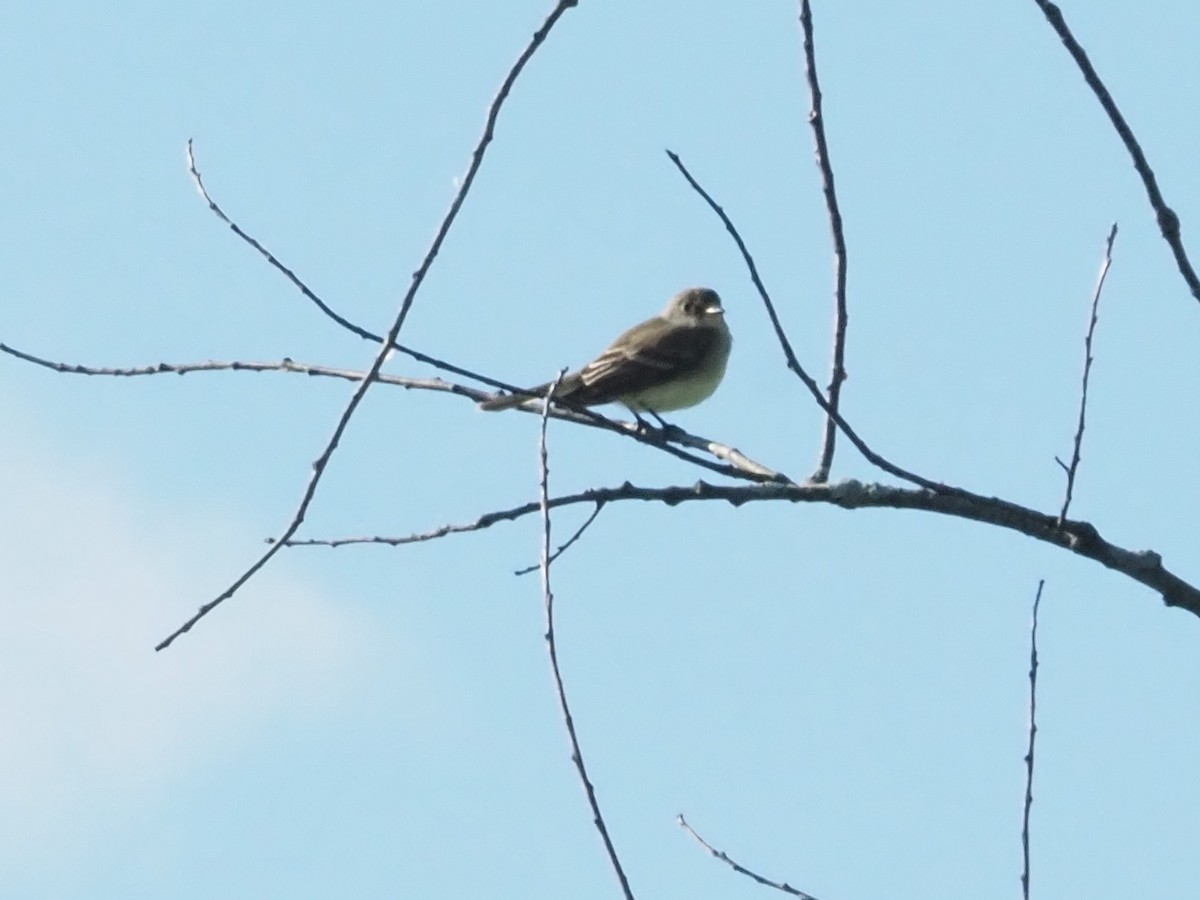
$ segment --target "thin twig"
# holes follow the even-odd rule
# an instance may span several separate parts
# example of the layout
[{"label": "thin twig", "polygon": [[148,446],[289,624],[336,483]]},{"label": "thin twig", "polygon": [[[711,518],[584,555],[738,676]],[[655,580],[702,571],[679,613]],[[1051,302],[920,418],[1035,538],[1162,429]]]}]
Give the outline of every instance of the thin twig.
[{"label": "thin twig", "polygon": [[1085,359],[1081,382],[1081,392],[1077,428],[1074,438],[1071,464],[1063,466],[1066,472],[1065,496],[1059,518],[1060,522],[1066,519],[1073,494],[1074,484],[1081,457],[1081,448],[1085,427],[1090,372],[1094,360],[1092,354],[1093,338],[1098,319],[1098,306],[1106,278],[1112,262],[1112,249],[1118,229],[1115,221],[1107,237],[1104,256],[1092,297],[1089,322],[1085,338]]},{"label": "thin twig", "polygon": [[[337,312],[288,266],[256,238],[247,232],[225,212],[209,193],[197,166],[193,150],[193,141],[189,139],[186,150],[188,171],[198,192],[211,211],[228,226],[235,235],[254,249],[274,268],[278,271],[326,316],[343,328],[363,339],[375,344],[385,341],[383,337],[345,318]],[[392,341],[391,348],[415,360],[432,366],[437,369],[475,380],[493,387],[514,390],[510,385]]]},{"label": "thin twig", "polygon": [[554,625],[554,596],[550,584],[551,546],[551,524],[548,488],[549,477],[547,431],[552,398],[567,370],[563,368],[548,389],[540,421],[539,444],[539,506],[542,522],[540,567],[546,629],[545,636],[554,679],[557,698],[572,749],[572,759],[584,789],[593,817],[593,821],[603,841],[608,857],[627,900],[633,900],[633,894],[609,833],[597,800],[593,784],[588,775],[567,698],[558,659]]},{"label": "thin twig", "polygon": [[576,5],[579,0],[559,0],[543,24],[535,33],[506,76],[489,108],[483,133],[474,149],[471,161],[454,198],[417,270],[413,273],[410,285],[364,379],[359,383],[339,418],[324,449],[313,463],[312,471],[297,508],[279,538],[220,594],[200,607],[194,614],[157,645],[155,649],[161,651],[227,599],[231,597],[273,557],[300,528],[328,464],[359,405],[383,366],[415,300],[416,295],[433,263],[471,188],[493,136],[498,115],[518,76],[566,10]]},{"label": "thin twig", "polygon": [[666,154],[690,186],[718,217],[734,241],[747,267],[751,279],[763,303],[785,357],[787,367],[797,375],[807,385],[815,383],[800,364],[775,308],[774,304],[760,276],[755,261],[738,230],[724,210],[699,183],[674,151],[666,149]]},{"label": "thin twig", "polygon": [[[811,9],[809,0],[800,0],[800,23],[802,28],[806,78],[811,101],[809,121],[813,133],[816,161],[820,171],[834,249],[834,339],[830,380],[827,390],[828,401],[833,410],[838,410],[842,385],[846,378],[844,360],[848,313],[846,298],[846,287],[848,259],[842,218],[837,198],[824,127],[822,95],[817,74]],[[832,416],[827,415],[818,465],[810,481],[823,482],[828,479],[834,457],[837,426]]]},{"label": "thin twig", "polygon": [[1059,6],[1047,0],[1034,0],[1074,60],[1088,86],[1099,101],[1124,145],[1142,182],[1150,203],[1155,213],[1160,232],[1172,251],[1179,271],[1194,297],[1200,301],[1200,280],[1192,266],[1182,242],[1179,217],[1167,204],[1158,186],[1156,178],[1140,145],[1104,83],[1092,65],[1086,52],[1068,28]]},{"label": "thin twig", "polygon": [[[738,470],[750,476],[757,476],[754,480],[782,483],[795,483],[787,476],[771,469],[751,459],[735,447],[714,441],[708,438],[690,434],[678,426],[670,425],[664,429],[649,428],[650,433],[661,435],[662,440],[700,450],[724,461]],[[636,433],[639,429],[646,432],[646,426],[623,422],[622,425],[632,429]]]},{"label": "thin twig", "polygon": [[[551,564],[555,561],[580,538],[596,519],[606,504],[602,501],[596,504],[592,512],[572,536],[551,555],[549,559]],[[539,570],[541,564],[535,564],[515,571],[514,575],[521,576],[535,572]]]},{"label": "thin twig", "polygon": [[1028,742],[1027,754],[1024,759],[1027,768],[1023,812],[1022,842],[1023,860],[1023,869],[1021,879],[1024,900],[1029,900],[1030,892],[1030,851],[1029,830],[1030,816],[1033,799],[1032,791],[1034,768],[1034,756],[1037,727],[1036,722],[1036,695],[1038,664],[1037,643],[1038,614],[1044,585],[1043,578],[1039,582],[1032,610],[1032,619],[1030,643],[1031,648],[1029,678],[1030,684]]},{"label": "thin twig", "polygon": [[[711,439],[691,434],[676,426],[659,429],[630,422],[610,419],[591,410],[556,406],[550,413],[554,418],[622,435],[691,463],[732,478],[757,482],[793,483],[788,477],[751,459],[737,449]],[[0,343],[0,352],[59,373],[92,376],[125,377],[222,371],[281,372],[338,378],[357,382],[365,377],[366,372],[297,362],[288,358],[275,362],[231,361],[205,361],[194,363],[159,363],[148,366],[114,368],[89,366],[52,360]],[[491,393],[435,378],[421,379],[380,373],[374,381],[407,389],[430,390],[462,396],[477,403],[490,397]],[[726,463],[721,464],[695,456],[679,448],[675,444],[701,450]],[[536,409],[523,407],[521,411],[534,413]]]},{"label": "thin twig", "polygon": [[800,363],[781,324],[772,301],[760,277],[755,263],[738,230],[724,210],[690,173],[677,154],[668,149],[666,153],[691,187],[719,218],[737,246],[771,321],[789,369],[799,378],[822,409],[837,425],[861,454],[871,463],[889,474],[932,491],[969,494],[957,487],[928,479],[895,465],[874,451],[860,438],[836,409],[830,404],[821,388]]},{"label": "thin twig", "polygon": [[731,858],[723,851],[719,850],[710,844],[691,827],[682,814],[677,814],[676,823],[681,827],[714,857],[730,866],[734,871],[747,877],[762,885],[770,887],[793,896],[799,897],[803,900],[818,900],[811,895],[792,887],[787,882],[777,882],[766,878],[743,866]]},{"label": "thin twig", "polygon": [[[120,367],[98,367],[55,361],[0,343],[0,351],[33,364],[61,373],[91,376],[121,377],[133,377],[166,374],[184,375],[193,373],[226,371],[243,372],[279,372],[331,378],[357,382],[365,376],[364,371],[297,362],[287,357],[278,361],[225,361],[211,360],[189,363],[171,363],[163,362],[148,366]],[[434,378],[416,378],[380,373],[376,382],[411,389],[436,391],[459,395],[476,402],[491,396],[490,392]]]},{"label": "thin twig", "polygon": [[[1056,515],[1043,513],[1005,500],[968,493],[943,493],[847,479],[828,485],[805,484],[713,485],[700,481],[693,485],[644,488],[627,483],[611,488],[597,488],[550,499],[551,509],[570,505],[622,501],[658,502],[670,506],[697,501],[724,501],[736,507],[753,502],[805,502],[826,503],[846,509],[873,508],[913,509],[960,518],[1011,530],[1093,560],[1157,592],[1168,606],[1178,607],[1200,617],[1200,589],[1164,567],[1159,553],[1151,550],[1132,551],[1105,540],[1091,523],[1075,519],[1059,523]],[[351,544],[389,545],[435,539],[446,534],[474,531],[538,512],[537,501],[485,514],[467,525],[445,526],[423,536],[404,538],[372,536],[290,541],[289,546],[341,546]]]},{"label": "thin twig", "polygon": [[[550,414],[555,417],[627,435],[637,441],[728,477],[760,483],[795,484],[790,478],[751,459],[733,447],[704,437],[693,435],[674,425],[658,428],[643,423],[611,420],[590,409],[558,408]],[[673,444],[690,447],[704,451],[723,461],[724,465],[697,457],[681,449]],[[538,410],[522,408],[526,413]]]}]

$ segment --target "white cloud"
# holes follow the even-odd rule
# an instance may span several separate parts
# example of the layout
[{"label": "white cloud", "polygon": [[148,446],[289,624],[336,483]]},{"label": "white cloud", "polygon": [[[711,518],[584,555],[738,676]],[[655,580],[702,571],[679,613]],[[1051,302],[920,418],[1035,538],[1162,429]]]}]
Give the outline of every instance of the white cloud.
[{"label": "white cloud", "polygon": [[309,585],[270,569],[190,634],[161,654],[153,645],[194,609],[238,561],[247,560],[258,546],[234,516],[176,517],[167,529],[158,525],[169,512],[127,499],[101,466],[66,457],[43,444],[0,397],[0,417],[6,424],[0,446],[0,742],[1,855],[16,859],[26,850],[70,835],[72,820],[116,792],[125,803],[153,800],[196,766],[232,755],[260,739],[264,727],[279,716],[319,715],[360,684],[376,643],[368,623]]}]

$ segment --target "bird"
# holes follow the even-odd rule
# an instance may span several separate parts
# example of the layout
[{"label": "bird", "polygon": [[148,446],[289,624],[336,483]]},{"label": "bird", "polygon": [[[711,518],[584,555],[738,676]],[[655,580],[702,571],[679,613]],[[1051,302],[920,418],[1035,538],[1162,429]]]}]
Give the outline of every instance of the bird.
[{"label": "bird", "polygon": [[[718,292],[701,286],[683,290],[671,298],[661,313],[621,333],[602,353],[581,368],[562,377],[554,394],[554,400],[569,406],[588,407],[617,402],[624,405],[641,421],[640,413],[647,413],[662,421],[658,414],[692,407],[713,395],[724,375],[733,342]],[[481,409],[491,411],[513,408],[549,392],[551,381],[520,392],[498,394],[479,403]]]}]

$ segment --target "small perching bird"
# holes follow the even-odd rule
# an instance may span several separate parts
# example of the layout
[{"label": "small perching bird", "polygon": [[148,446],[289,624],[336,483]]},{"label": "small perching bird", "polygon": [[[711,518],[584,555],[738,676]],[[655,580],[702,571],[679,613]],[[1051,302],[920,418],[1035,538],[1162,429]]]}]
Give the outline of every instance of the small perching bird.
[{"label": "small perching bird", "polygon": [[[563,377],[553,398],[569,406],[593,406],[616,402],[623,404],[636,415],[644,411],[653,415],[694,406],[711,396],[723,378],[733,342],[718,294],[709,288],[689,288],[672,297],[662,313],[625,331],[591,363]],[[520,393],[499,394],[478,404],[482,410],[511,409],[547,393],[552,381]]]}]

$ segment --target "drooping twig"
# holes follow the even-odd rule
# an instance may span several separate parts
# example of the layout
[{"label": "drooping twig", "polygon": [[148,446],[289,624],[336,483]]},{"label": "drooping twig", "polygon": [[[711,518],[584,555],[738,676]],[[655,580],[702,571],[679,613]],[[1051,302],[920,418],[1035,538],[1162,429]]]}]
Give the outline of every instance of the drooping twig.
[{"label": "drooping twig", "polygon": [[785,357],[787,367],[807,384],[815,384],[799,362],[769,294],[760,276],[754,259],[736,227],[723,209],[699,183],[674,151],[667,149],[666,154],[690,186],[705,202],[718,217],[734,241],[747,267],[751,280],[759,294]]},{"label": "drooping twig", "polygon": [[593,816],[593,821],[602,839],[606,852],[627,900],[633,900],[633,894],[609,833],[595,794],[594,786],[587,772],[569,704],[566,695],[558,659],[554,623],[554,597],[550,581],[551,550],[551,524],[548,488],[549,477],[547,431],[552,398],[567,370],[563,368],[547,390],[544,407],[541,416],[539,436],[539,509],[542,521],[540,567],[546,630],[545,634],[558,702],[564,721],[572,751],[572,761],[577,771]]},{"label": "drooping twig", "polygon": [[702,837],[691,827],[682,814],[677,814],[676,823],[681,827],[714,857],[730,866],[734,871],[747,877],[762,885],[770,887],[790,895],[802,898],[802,900],[818,900],[815,897],[791,886],[785,882],[777,882],[766,878],[743,866],[731,858],[723,851],[719,850],[713,846]]},{"label": "drooping twig", "polygon": [[1030,643],[1031,648],[1029,678],[1030,683],[1028,741],[1027,753],[1024,758],[1026,766],[1026,779],[1023,809],[1022,844],[1023,858],[1023,867],[1021,879],[1024,900],[1029,900],[1030,892],[1030,852],[1029,829],[1031,808],[1033,800],[1032,789],[1034,769],[1034,756],[1037,727],[1036,722],[1036,693],[1038,666],[1037,643],[1038,616],[1044,583],[1044,579],[1039,581],[1032,609],[1032,619]]},{"label": "drooping twig", "polygon": [[412,277],[410,285],[364,379],[359,383],[339,418],[325,447],[312,465],[312,471],[297,508],[279,538],[221,593],[201,606],[193,615],[158,644],[155,649],[161,651],[235,593],[272,559],[301,526],[328,464],[361,401],[378,375],[399,335],[416,295],[433,263],[471,188],[493,136],[498,115],[516,80],[530,59],[565,12],[576,5],[579,0],[558,0],[554,8],[519,56],[502,83],[489,108],[483,133],[477,143],[462,182],[429,247]]},{"label": "drooping twig", "polygon": [[1117,232],[1117,224],[1113,223],[1106,240],[1105,253],[1092,297],[1089,322],[1085,338],[1085,358],[1081,381],[1081,392],[1077,428],[1074,438],[1071,462],[1067,465],[1058,460],[1066,474],[1065,496],[1059,518],[1061,522],[1066,519],[1073,494],[1074,484],[1081,457],[1081,448],[1085,425],[1090,373],[1093,362],[1092,350],[1094,333],[1098,319],[1098,305],[1107,275],[1112,262],[1112,250]]},{"label": "drooping twig", "polygon": [[[551,417],[625,436],[691,463],[729,477],[758,482],[792,483],[788,477],[750,459],[737,449],[711,439],[691,434],[676,426],[660,429],[641,426],[636,423],[609,419],[591,410],[577,410],[556,406],[551,412]],[[366,372],[297,362],[287,358],[277,362],[231,361],[205,361],[194,363],[159,363],[149,366],[127,367],[96,367],[52,360],[0,343],[0,351],[19,359],[60,373],[92,376],[125,377],[223,371],[254,372],[281,372],[338,378],[357,382],[365,377]],[[491,396],[488,392],[435,378],[421,379],[380,373],[374,381],[407,389],[428,390],[453,394],[478,402]],[[682,450],[680,446],[700,449],[726,464],[721,464],[695,456]],[[521,408],[527,412],[536,412],[531,408]]]},{"label": "drooping twig", "polygon": [[1192,266],[1182,242],[1180,221],[1177,215],[1167,204],[1158,186],[1156,178],[1140,145],[1107,88],[1093,66],[1086,52],[1068,28],[1059,6],[1047,0],[1034,0],[1074,60],[1088,86],[1099,101],[1124,145],[1142,182],[1150,203],[1155,213],[1160,232],[1172,251],[1179,271],[1194,297],[1200,301],[1200,280]]},{"label": "drooping twig", "polygon": [[[898,487],[849,479],[830,484],[803,484],[713,485],[700,481],[693,485],[645,488],[626,483],[614,488],[598,488],[550,499],[551,509],[576,504],[624,501],[660,502],[669,506],[698,501],[721,501],[736,506],[754,502],[825,502],[846,509],[873,508],[912,509],[961,518],[1011,530],[1093,560],[1156,591],[1168,606],[1178,607],[1200,617],[1200,589],[1164,567],[1159,553],[1151,550],[1129,550],[1105,540],[1091,523],[1078,520],[1058,521],[1057,515],[1044,513],[1002,499],[963,492],[949,493]],[[478,530],[538,512],[540,504],[533,502],[486,514],[466,525],[444,526],[424,535],[399,538],[372,536],[289,541],[289,546],[342,546],[352,544],[391,545],[436,539],[447,534]]]},{"label": "drooping twig", "polygon": [[[256,238],[247,232],[225,212],[210,194],[197,167],[193,149],[193,141],[189,139],[186,150],[188,171],[198,192],[211,211],[228,226],[235,235],[258,252],[270,265],[278,271],[326,316],[346,330],[371,343],[378,344],[384,341],[383,337],[347,319],[337,312],[288,266]],[[512,386],[393,341],[390,348],[415,360],[432,366],[437,369],[475,380],[493,387],[514,390]]]},{"label": "drooping twig", "polygon": [[[802,31],[806,78],[811,99],[809,118],[814,140],[816,161],[821,174],[822,184],[829,220],[834,252],[834,337],[830,380],[827,390],[828,401],[833,410],[839,410],[840,393],[846,374],[844,361],[848,313],[846,300],[847,252],[842,218],[837,198],[824,127],[822,97],[817,74],[811,9],[809,0],[800,0],[800,22]],[[831,469],[835,448],[837,426],[832,416],[827,415],[818,465],[810,480],[817,482],[827,481]]]},{"label": "drooping twig", "polygon": [[787,366],[802,382],[819,405],[867,460],[889,474],[933,491],[949,493],[963,492],[960,488],[928,479],[895,465],[874,451],[860,438],[836,409],[830,403],[817,383],[801,365],[780,322],[773,303],[758,273],[756,264],[738,230],[724,210],[690,173],[677,154],[668,149],[666,153],[688,183],[718,217],[734,241],[746,264],[751,278],[763,302],[785,357]]},{"label": "drooping twig", "polygon": [[[572,536],[553,553],[548,559],[551,564],[555,561],[580,538],[596,519],[606,504],[602,501],[596,503],[594,509]],[[513,575],[522,576],[539,570],[541,564],[535,564],[515,571]]]}]

